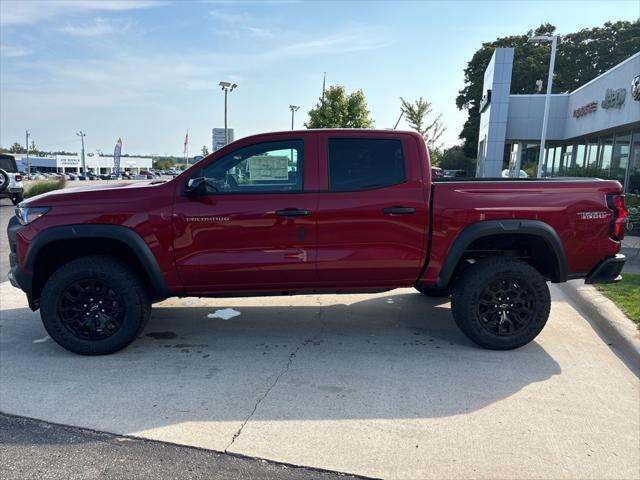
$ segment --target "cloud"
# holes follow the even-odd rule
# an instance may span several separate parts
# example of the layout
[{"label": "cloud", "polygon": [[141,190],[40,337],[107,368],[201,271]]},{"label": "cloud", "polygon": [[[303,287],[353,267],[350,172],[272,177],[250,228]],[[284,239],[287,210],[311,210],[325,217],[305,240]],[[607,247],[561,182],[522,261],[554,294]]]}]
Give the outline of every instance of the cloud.
[{"label": "cloud", "polygon": [[0,57],[10,58],[11,57],[22,57],[30,55],[32,52],[32,50],[27,48],[8,45],[2,44],[0,47]]},{"label": "cloud", "polygon": [[153,7],[161,5],[166,2],[150,0],[87,0],[83,1],[71,0],[51,0],[43,1],[33,0],[29,1],[21,0],[1,0],[0,5],[0,25],[6,26],[34,24],[53,17],[75,11],[106,11],[114,12]]},{"label": "cloud", "polygon": [[233,12],[214,10],[208,13],[216,22],[218,27],[215,32],[218,34],[237,38],[248,34],[255,37],[264,38],[269,38],[274,36],[272,31],[264,27],[264,21],[258,21],[245,12]]},{"label": "cloud", "polygon": [[131,21],[123,22],[117,22],[102,18],[95,18],[92,22],[76,25],[67,25],[61,28],[60,31],[69,35],[81,37],[94,37],[113,34],[119,32],[127,31],[131,25]]}]

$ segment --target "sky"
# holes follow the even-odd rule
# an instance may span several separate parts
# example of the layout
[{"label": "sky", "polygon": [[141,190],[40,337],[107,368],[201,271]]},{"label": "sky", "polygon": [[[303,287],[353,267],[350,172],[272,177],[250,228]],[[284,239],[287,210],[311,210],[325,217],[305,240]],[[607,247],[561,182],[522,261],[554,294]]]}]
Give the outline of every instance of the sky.
[{"label": "sky", "polygon": [[189,155],[197,155],[204,144],[211,150],[211,128],[224,126],[224,96],[217,84],[223,80],[238,83],[238,88],[229,95],[229,127],[235,129],[236,138],[262,132],[288,130],[291,122],[290,104],[300,105],[294,122],[300,129],[321,95],[324,71],[327,85],[342,84],[349,91],[363,89],[376,128],[393,128],[400,112],[400,97],[411,100],[421,97],[432,103],[433,114],[441,114],[446,130],[442,138],[445,146],[455,145],[467,113],[456,108],[455,99],[464,82],[463,69],[482,43],[502,36],[522,34],[546,22],[556,25],[560,34],[601,25],[607,21],[639,19],[640,1],[372,1],[164,1],[70,0],[64,1],[0,0],[0,145],[7,147],[16,141],[24,144],[27,128],[38,149],[76,151],[81,148],[77,130],[85,131],[86,151],[112,151],[119,136],[123,141],[123,154],[182,155],[185,132],[189,132]]}]

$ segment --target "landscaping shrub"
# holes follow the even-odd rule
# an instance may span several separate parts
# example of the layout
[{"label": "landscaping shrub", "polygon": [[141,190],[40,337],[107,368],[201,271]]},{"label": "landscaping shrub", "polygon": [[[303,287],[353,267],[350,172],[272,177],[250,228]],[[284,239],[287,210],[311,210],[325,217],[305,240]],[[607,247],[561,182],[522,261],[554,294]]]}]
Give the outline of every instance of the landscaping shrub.
[{"label": "landscaping shrub", "polygon": [[24,196],[26,198],[34,197],[35,196],[52,191],[64,188],[66,182],[67,181],[63,178],[56,180],[50,180],[38,181],[32,185],[25,191]]}]

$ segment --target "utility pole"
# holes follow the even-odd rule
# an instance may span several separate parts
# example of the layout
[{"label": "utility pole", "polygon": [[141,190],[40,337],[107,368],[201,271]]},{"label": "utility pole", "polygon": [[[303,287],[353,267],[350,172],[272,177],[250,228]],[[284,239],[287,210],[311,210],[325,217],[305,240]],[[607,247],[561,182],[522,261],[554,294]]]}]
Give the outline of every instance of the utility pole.
[{"label": "utility pole", "polygon": [[218,84],[224,92],[224,119],[225,141],[225,145],[229,144],[228,143],[228,137],[227,116],[227,101],[228,93],[233,91],[238,85],[235,83],[233,83],[222,81]]},{"label": "utility pole", "polygon": [[294,130],[294,116],[296,111],[299,110],[300,107],[296,105],[290,105],[289,108],[291,111],[291,129]]},{"label": "utility pole", "polygon": [[87,172],[86,173],[85,155],[84,138],[86,135],[83,131],[79,131],[76,133],[81,139],[81,146],[82,144],[81,156],[82,174],[86,176]]},{"label": "utility pole", "polygon": [[30,172],[30,168],[29,149],[29,138],[30,134],[28,130],[26,130],[26,151],[27,175],[27,179],[29,179]]},{"label": "utility pole", "polygon": [[537,173],[538,179],[542,176],[545,157],[545,148],[549,110],[553,79],[557,44],[559,39],[559,35],[548,36],[542,35],[529,38],[526,42],[533,43],[551,43],[551,52],[549,69],[547,85],[542,129],[540,146],[540,150]]}]

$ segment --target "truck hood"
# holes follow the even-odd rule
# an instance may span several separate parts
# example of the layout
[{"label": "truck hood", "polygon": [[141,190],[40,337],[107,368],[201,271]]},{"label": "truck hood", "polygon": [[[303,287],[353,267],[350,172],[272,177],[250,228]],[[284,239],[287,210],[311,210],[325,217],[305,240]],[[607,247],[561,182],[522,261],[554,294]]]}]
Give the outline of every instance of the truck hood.
[{"label": "truck hood", "polygon": [[65,188],[42,194],[28,199],[21,203],[24,206],[50,206],[56,204],[94,200],[102,198],[106,201],[130,201],[140,194],[148,194],[150,189],[154,189],[166,185],[170,182],[160,182],[157,180],[150,180],[148,181],[121,182],[96,186],[86,186]]}]

